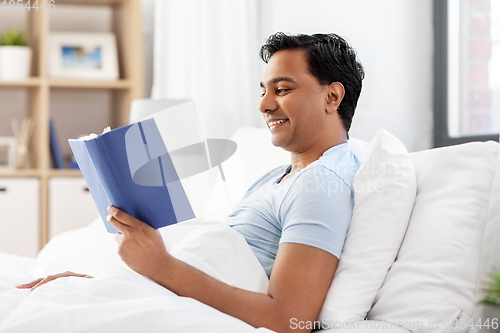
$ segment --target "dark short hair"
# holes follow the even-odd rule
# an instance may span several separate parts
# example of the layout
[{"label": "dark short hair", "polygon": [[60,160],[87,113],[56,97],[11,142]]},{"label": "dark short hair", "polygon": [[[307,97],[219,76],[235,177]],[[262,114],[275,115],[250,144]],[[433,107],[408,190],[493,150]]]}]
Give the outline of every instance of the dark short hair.
[{"label": "dark short hair", "polygon": [[346,133],[350,129],[352,120],[362,88],[362,81],[365,75],[362,65],[357,58],[356,52],[346,40],[340,36],[334,33],[326,34],[319,34],[307,35],[303,34],[295,35],[289,35],[279,32],[270,36],[260,50],[260,56],[264,62],[268,63],[271,57],[277,52],[283,50],[292,50],[299,49],[304,51],[308,62],[308,70],[318,81],[321,85],[328,85],[334,82],[339,82],[344,86],[345,92],[344,97],[338,109],[338,113],[342,120]]}]

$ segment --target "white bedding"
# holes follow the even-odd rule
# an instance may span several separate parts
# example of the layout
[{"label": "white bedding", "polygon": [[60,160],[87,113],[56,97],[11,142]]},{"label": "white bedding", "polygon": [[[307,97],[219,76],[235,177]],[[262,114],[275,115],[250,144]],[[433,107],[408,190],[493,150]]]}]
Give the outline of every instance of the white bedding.
[{"label": "white bedding", "polygon": [[[0,254],[0,332],[183,332],[237,332],[270,331],[264,328],[256,329],[240,320],[225,314],[193,299],[178,296],[148,279],[130,270],[117,256],[117,245],[112,236],[105,231],[99,218],[87,227],[62,234],[54,238],[40,253],[36,259]],[[218,279],[239,287],[260,292],[267,292],[268,280],[264,271],[241,235],[224,224],[187,222],[162,229],[162,234],[170,253]],[[15,289],[15,285],[67,270],[94,275],[93,279],[72,277],[57,279],[32,291]]]}]

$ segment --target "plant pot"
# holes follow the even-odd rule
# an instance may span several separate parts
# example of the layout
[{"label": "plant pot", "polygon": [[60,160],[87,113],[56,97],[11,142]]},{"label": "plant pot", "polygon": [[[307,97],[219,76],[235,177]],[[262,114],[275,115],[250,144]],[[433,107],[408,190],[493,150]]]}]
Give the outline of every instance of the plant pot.
[{"label": "plant pot", "polygon": [[[500,332],[500,307],[496,307],[487,305],[483,305],[481,313],[481,317],[479,323],[483,325],[482,327],[475,327],[477,332]],[[483,326],[485,325],[487,319],[488,319],[487,326]],[[479,326],[477,322],[475,325]]]},{"label": "plant pot", "polygon": [[31,64],[31,49],[26,46],[0,46],[0,80],[22,80],[28,78],[30,74]]}]

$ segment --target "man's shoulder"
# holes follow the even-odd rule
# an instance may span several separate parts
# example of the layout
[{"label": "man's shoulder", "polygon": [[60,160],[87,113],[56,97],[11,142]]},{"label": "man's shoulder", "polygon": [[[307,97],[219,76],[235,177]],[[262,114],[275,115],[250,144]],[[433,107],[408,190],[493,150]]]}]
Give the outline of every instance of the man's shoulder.
[{"label": "man's shoulder", "polygon": [[286,193],[280,205],[280,211],[284,214],[291,211],[299,210],[304,208],[316,210],[321,214],[334,211],[337,212],[352,209],[354,196],[353,178],[358,168],[357,163],[351,163],[347,157],[341,158],[336,162],[346,164],[341,169],[332,164],[317,160],[298,172],[295,178],[292,178]]},{"label": "man's shoulder", "polygon": [[354,197],[353,181],[355,175],[359,168],[359,161],[351,151],[344,147],[340,149],[335,149],[324,155],[319,159],[310,164],[305,168],[299,171],[294,179],[293,178],[287,196],[288,198],[301,196],[311,197],[324,197],[325,195],[330,198],[335,194],[336,197],[340,196]]},{"label": "man's shoulder", "polygon": [[352,152],[347,145],[333,147],[327,151],[317,160],[312,163],[302,171],[301,178],[316,178],[317,180],[332,179],[339,179],[351,186],[354,176],[360,167],[360,163],[358,159]]}]

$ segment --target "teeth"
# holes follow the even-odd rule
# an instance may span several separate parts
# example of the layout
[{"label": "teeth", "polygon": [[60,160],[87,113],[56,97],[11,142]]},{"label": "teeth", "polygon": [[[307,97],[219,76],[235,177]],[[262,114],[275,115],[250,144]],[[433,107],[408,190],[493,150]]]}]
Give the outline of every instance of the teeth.
[{"label": "teeth", "polygon": [[270,122],[268,124],[269,127],[279,123],[282,123],[286,121],[287,120],[283,119],[281,120]]}]

